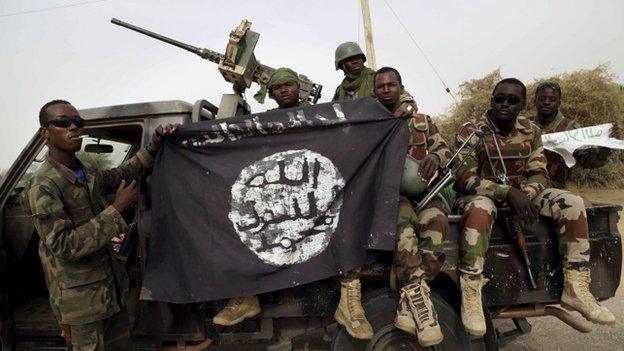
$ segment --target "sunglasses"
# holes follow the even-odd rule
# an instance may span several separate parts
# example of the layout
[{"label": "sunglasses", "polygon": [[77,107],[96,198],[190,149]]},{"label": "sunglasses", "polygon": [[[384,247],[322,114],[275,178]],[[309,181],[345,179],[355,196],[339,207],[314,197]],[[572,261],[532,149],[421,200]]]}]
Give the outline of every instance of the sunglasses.
[{"label": "sunglasses", "polygon": [[71,124],[73,124],[77,127],[79,128],[83,128],[85,124],[85,120],[79,117],[79,118],[72,119],[68,118],[60,118],[48,121],[43,124],[42,127],[44,127],[51,124],[52,125],[61,128],[67,128],[71,126]]},{"label": "sunglasses", "polygon": [[515,105],[521,102],[522,100],[523,99],[518,96],[513,94],[506,95],[502,94],[498,94],[492,97],[492,98],[495,103],[500,104],[501,104],[506,101],[511,105]]},{"label": "sunglasses", "polygon": [[546,83],[541,83],[537,88],[538,91],[547,88],[551,88],[551,89],[559,91],[561,89],[559,84],[555,82],[544,82]]}]

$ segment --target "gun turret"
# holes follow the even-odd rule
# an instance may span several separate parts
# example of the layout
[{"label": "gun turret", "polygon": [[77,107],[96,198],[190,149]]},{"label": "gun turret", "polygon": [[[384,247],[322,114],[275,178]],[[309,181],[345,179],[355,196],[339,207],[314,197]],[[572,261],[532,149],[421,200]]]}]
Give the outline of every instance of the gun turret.
[{"label": "gun turret", "polygon": [[[121,26],[183,49],[193,53],[205,59],[218,64],[218,68],[225,80],[233,84],[236,93],[242,94],[246,88],[250,87],[252,82],[260,84],[266,84],[275,69],[260,63],[255,57],[254,50],[259,38],[259,33],[250,30],[251,22],[244,20],[230,35],[226,48],[225,55],[205,48],[196,47],[113,18],[110,23]],[[314,83],[304,75],[299,74],[300,94],[300,99],[316,103],[321,96],[322,85]]]}]

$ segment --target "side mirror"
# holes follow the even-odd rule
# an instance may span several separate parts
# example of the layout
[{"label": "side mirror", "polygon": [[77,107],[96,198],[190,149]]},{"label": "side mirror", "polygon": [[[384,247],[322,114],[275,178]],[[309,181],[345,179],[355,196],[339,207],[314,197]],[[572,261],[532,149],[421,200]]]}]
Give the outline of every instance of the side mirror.
[{"label": "side mirror", "polygon": [[84,152],[89,153],[94,153],[98,154],[107,153],[112,153],[113,151],[113,147],[112,145],[104,144],[87,144],[84,149]]}]

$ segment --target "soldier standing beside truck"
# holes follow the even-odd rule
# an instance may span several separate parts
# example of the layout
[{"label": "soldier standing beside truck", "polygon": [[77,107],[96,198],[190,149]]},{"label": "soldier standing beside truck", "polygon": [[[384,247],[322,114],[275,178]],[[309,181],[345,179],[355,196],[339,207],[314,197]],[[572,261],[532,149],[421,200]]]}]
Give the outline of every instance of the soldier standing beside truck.
[{"label": "soldier standing beside truck", "polygon": [[[580,128],[580,125],[575,121],[564,116],[559,108],[561,103],[562,92],[558,83],[554,82],[545,82],[538,85],[535,92],[534,103],[537,110],[537,115],[532,118],[532,121],[541,127],[543,134],[560,132]],[[606,164],[611,154],[611,149],[603,147],[592,147],[576,150],[574,154],[578,166],[585,168],[600,168]],[[551,182],[553,186],[560,189],[564,189],[568,178],[570,174],[570,170],[565,163],[562,157],[556,153],[548,150],[544,151],[548,163],[547,167]]]},{"label": "soldier standing beside truck", "polygon": [[518,115],[525,105],[526,88],[522,82],[513,77],[499,81],[493,91],[489,110],[482,116],[463,125],[457,133],[457,143],[462,144],[475,129],[484,131],[484,143],[476,149],[476,155],[465,155],[466,161],[458,170],[455,188],[462,194],[457,203],[458,211],[461,215],[460,262],[457,266],[461,273],[460,282],[462,301],[461,309],[462,323],[471,335],[485,335],[486,328],[482,305],[481,288],[488,282],[482,275],[484,260],[494,219],[497,213],[497,205],[508,203],[515,215],[523,222],[535,222],[542,216],[553,218],[559,238],[559,248],[564,269],[564,287],[560,304],[578,311],[591,322],[609,325],[615,323],[615,317],[609,310],[599,304],[589,290],[590,276],[589,265],[589,235],[587,218],[583,201],[580,197],[563,190],[551,188],[542,145],[540,128],[527,119]]},{"label": "soldier standing beside truck", "polygon": [[[401,195],[399,206],[395,260],[397,277],[403,284],[395,322],[396,327],[418,337],[419,344],[426,347],[440,343],[443,337],[434,306],[430,298],[430,289],[426,281],[434,278],[440,270],[444,260],[443,243],[449,229],[448,219],[440,202],[435,200],[430,203],[419,213],[415,213],[410,201]],[[449,148],[428,115],[413,112],[409,119],[409,141],[408,156],[420,162],[420,176],[422,180],[412,179],[426,184],[442,166],[446,164],[451,156]],[[401,104],[400,98],[404,90],[399,72],[395,68],[383,67],[374,74],[374,90],[376,98],[391,112],[395,112]]]},{"label": "soldier standing beside truck", "polygon": [[[29,210],[40,238],[39,253],[46,279],[51,307],[63,330],[64,337],[74,350],[131,350],[130,327],[126,306],[128,290],[128,279],[125,271],[113,252],[110,241],[114,237],[127,232],[128,227],[121,213],[132,206],[138,198],[137,180],[144,171],[151,167],[153,158],[161,144],[161,137],[154,133],[151,143],[119,167],[111,170],[96,170],[85,167],[74,155],[81,149],[84,122],[78,112],[68,101],[54,100],[41,107],[39,118],[41,133],[50,151],[46,160],[34,176],[27,194]],[[114,202],[110,205],[105,202],[103,194],[117,189]],[[176,126],[168,125],[164,131],[168,134],[175,130]]]}]

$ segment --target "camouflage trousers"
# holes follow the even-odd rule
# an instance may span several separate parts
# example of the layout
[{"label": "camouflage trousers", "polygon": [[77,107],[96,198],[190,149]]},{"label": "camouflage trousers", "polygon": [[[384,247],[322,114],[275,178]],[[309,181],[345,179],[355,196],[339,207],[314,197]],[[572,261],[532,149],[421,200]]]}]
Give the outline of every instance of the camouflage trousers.
[{"label": "camouflage trousers", "polygon": [[[589,261],[589,236],[587,219],[584,202],[581,197],[561,189],[547,188],[537,195],[532,202],[537,208],[541,216],[553,218],[558,236],[559,250],[564,268],[580,269],[587,266]],[[458,212],[462,215],[461,224],[462,231],[460,237],[460,262],[458,268],[461,272],[472,274],[480,274],[483,270],[485,255],[489,246],[489,241],[493,223],[497,213],[496,203],[488,197],[471,195],[459,198],[457,204]]]},{"label": "camouflage trousers", "polygon": [[395,260],[396,273],[399,280],[406,283],[419,278],[432,279],[440,270],[444,261],[443,242],[449,230],[448,217],[435,201],[431,203],[417,215],[408,199],[401,196],[399,206]]},{"label": "camouflage trousers", "polygon": [[70,326],[70,335],[65,335],[66,339],[71,339],[72,351],[85,351],[132,350],[131,342],[129,317],[126,308],[108,318],[94,322],[82,325],[74,325]]}]

